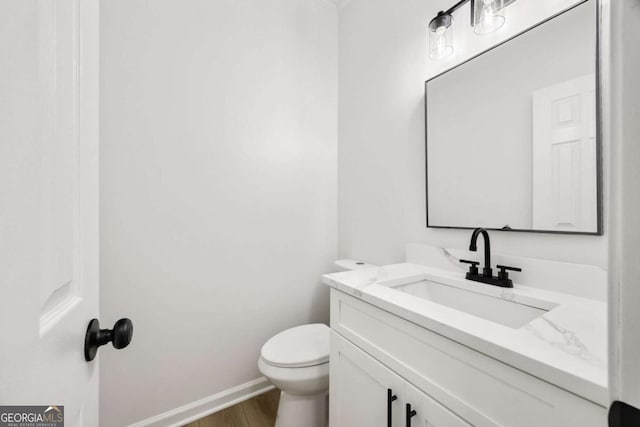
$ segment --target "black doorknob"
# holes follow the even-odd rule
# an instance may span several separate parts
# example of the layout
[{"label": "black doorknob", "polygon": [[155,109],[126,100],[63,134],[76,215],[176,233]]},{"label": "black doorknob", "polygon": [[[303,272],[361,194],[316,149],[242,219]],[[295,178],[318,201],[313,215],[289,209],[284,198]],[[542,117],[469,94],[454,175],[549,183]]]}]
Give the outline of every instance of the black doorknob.
[{"label": "black doorknob", "polygon": [[108,343],[112,342],[113,347],[117,349],[121,349],[128,346],[133,336],[133,325],[130,319],[124,318],[117,321],[112,329],[100,329],[100,325],[98,319],[93,318],[90,322],[86,330],[84,349],[85,361],[92,361],[95,357],[99,347]]}]

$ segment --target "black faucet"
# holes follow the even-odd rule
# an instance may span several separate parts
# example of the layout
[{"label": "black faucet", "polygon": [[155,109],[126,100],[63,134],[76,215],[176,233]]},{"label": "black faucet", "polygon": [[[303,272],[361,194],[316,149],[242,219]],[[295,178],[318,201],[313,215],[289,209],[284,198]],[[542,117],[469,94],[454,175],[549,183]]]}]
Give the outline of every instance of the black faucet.
[{"label": "black faucet", "polygon": [[477,239],[480,234],[482,234],[484,243],[484,264],[482,276],[487,277],[492,277],[491,259],[490,248],[490,240],[488,232],[483,228],[476,228],[472,234],[470,243],[469,250],[474,252],[477,251]]},{"label": "black faucet", "polygon": [[483,228],[476,228],[472,234],[469,249],[471,251],[477,251],[477,239],[480,234],[483,236],[484,244],[484,265],[480,275],[477,267],[480,262],[464,260],[460,260],[460,262],[470,264],[469,272],[466,275],[466,279],[502,287],[513,288],[513,282],[509,278],[507,270],[514,271],[523,271],[519,268],[500,265],[496,266],[500,270],[497,277],[493,276],[491,265],[490,242],[488,231]]}]

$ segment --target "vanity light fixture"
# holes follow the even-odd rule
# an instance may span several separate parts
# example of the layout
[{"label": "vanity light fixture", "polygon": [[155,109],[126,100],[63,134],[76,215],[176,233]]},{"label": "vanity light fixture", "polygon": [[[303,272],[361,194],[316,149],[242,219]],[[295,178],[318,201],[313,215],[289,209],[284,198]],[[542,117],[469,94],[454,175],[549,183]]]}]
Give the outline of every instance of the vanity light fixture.
[{"label": "vanity light fixture", "polygon": [[474,28],[474,32],[479,35],[488,34],[497,30],[503,26],[506,20],[506,5],[514,0],[501,0],[461,0],[445,11],[441,11],[429,22],[430,40],[429,46],[430,50],[429,55],[431,59],[438,60],[443,59],[451,55],[454,51],[453,40],[453,13],[470,1],[470,25]]}]

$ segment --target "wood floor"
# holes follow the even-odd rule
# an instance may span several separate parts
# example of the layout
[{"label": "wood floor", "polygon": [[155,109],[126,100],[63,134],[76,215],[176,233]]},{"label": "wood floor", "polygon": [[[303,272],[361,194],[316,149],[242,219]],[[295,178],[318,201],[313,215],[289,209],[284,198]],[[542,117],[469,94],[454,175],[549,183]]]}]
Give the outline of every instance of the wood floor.
[{"label": "wood floor", "polygon": [[183,427],[274,427],[276,416],[279,401],[280,391],[276,389],[246,401],[199,420],[191,423]]}]

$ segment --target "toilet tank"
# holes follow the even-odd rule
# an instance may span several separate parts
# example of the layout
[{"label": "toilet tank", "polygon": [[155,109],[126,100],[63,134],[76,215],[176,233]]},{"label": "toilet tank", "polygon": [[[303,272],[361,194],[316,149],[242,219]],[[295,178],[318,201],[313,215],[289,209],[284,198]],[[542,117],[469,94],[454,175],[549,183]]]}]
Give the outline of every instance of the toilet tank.
[{"label": "toilet tank", "polygon": [[339,271],[348,271],[362,269],[379,267],[378,265],[367,263],[363,261],[351,259],[343,259],[335,261],[335,265],[339,268]]}]

